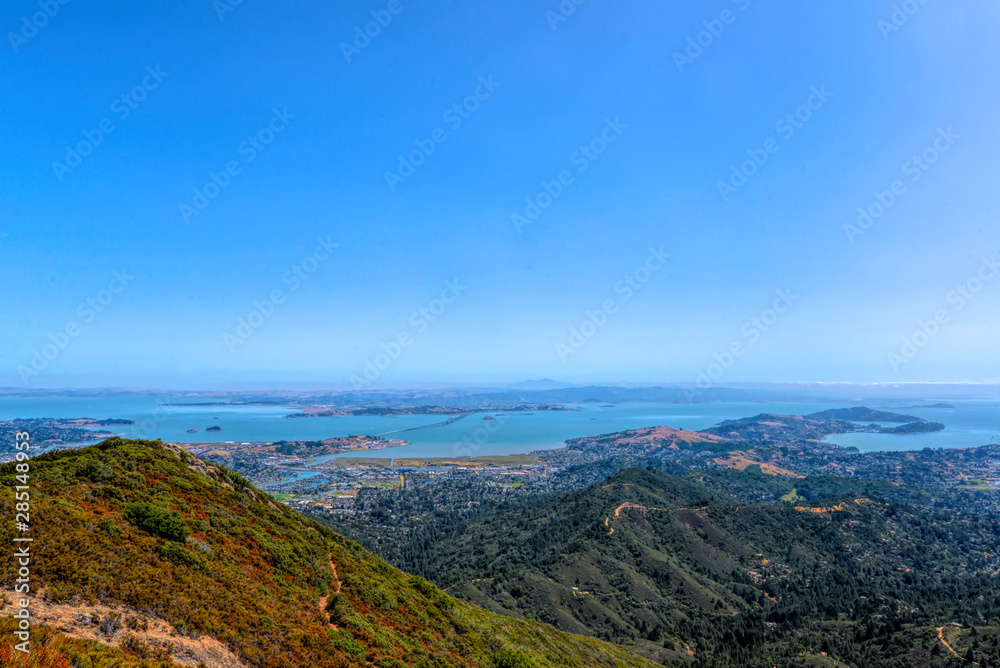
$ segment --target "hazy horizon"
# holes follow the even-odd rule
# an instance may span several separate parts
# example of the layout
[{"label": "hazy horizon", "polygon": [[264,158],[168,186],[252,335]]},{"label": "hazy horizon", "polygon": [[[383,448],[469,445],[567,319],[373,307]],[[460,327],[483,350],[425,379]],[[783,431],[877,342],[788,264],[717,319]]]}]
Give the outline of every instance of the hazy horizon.
[{"label": "hazy horizon", "polygon": [[[194,394],[255,393],[389,393],[452,391],[466,391],[470,392],[500,390],[529,392],[592,387],[641,389],[646,388],[698,388],[697,384],[683,381],[623,382],[598,381],[575,383],[565,383],[551,378],[510,382],[493,382],[485,381],[477,383],[435,382],[374,386],[355,391],[348,383],[340,386],[321,383],[285,382],[234,384],[209,384],[184,386],[164,384],[134,385],[72,385],[31,388],[11,386],[0,386],[0,394],[24,394],[108,392],[124,392],[155,393],[186,392]],[[830,392],[854,390],[871,392],[871,396],[941,398],[932,393],[948,390],[971,392],[994,390],[1000,393],[1000,383],[940,381],[928,382],[829,382],[821,381],[805,382],[760,382],[746,381],[714,384],[704,389],[721,390],[744,390],[801,392],[818,396]]]}]

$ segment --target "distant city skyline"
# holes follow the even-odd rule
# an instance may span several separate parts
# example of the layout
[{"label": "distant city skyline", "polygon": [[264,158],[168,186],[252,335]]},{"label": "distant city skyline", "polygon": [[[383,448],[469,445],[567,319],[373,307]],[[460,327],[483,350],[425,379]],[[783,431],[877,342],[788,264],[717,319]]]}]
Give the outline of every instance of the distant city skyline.
[{"label": "distant city skyline", "polygon": [[722,386],[746,382],[1000,382],[1000,204],[994,195],[1000,136],[999,5],[982,0],[919,4],[909,14],[893,1],[812,4],[718,0],[707,5],[568,3],[348,2],[330,6],[184,1],[166,6],[61,4],[41,21],[38,2],[18,0],[0,10],[3,106],[0,130],[0,278],[0,387],[301,388],[359,389],[501,384],[548,378],[568,383],[644,383]]}]

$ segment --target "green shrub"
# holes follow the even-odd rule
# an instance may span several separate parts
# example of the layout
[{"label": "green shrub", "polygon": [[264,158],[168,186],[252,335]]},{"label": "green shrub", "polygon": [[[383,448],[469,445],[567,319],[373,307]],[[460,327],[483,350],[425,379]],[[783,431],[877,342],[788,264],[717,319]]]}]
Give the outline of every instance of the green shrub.
[{"label": "green shrub", "polygon": [[182,516],[175,511],[164,510],[150,504],[131,504],[124,510],[123,517],[132,524],[149,533],[172,541],[185,542],[190,533]]},{"label": "green shrub", "polygon": [[290,546],[286,543],[275,540],[262,533],[257,533],[255,536],[259,544],[268,554],[275,569],[281,571],[288,573],[293,573],[295,566],[295,559],[294,554]]},{"label": "green shrub", "polygon": [[[139,474],[132,472],[121,473],[115,476],[112,481],[116,486],[134,491],[142,489],[146,486],[146,478]],[[128,464],[132,464],[132,462],[125,462]]]},{"label": "green shrub", "polygon": [[85,460],[77,464],[74,471],[75,477],[80,478],[94,482],[103,482],[111,479],[114,475],[112,469],[101,462],[90,460]]},{"label": "green shrub", "polygon": [[534,664],[523,654],[514,650],[502,650],[494,655],[493,660],[494,668],[536,668]]},{"label": "green shrub", "polygon": [[115,537],[121,536],[124,532],[110,517],[105,517],[98,521],[98,528],[112,536]]},{"label": "green shrub", "polygon": [[117,501],[121,503],[124,503],[126,499],[124,493],[119,487],[110,485],[100,488],[99,492],[100,496],[106,499]]},{"label": "green shrub", "polygon": [[205,570],[207,567],[207,560],[203,557],[174,542],[169,542],[162,544],[158,550],[160,556],[176,564],[186,566],[195,570]]},{"label": "green shrub", "polygon": [[407,664],[402,661],[398,659],[392,658],[384,658],[379,661],[377,665],[381,668],[407,668]]},{"label": "green shrub", "polygon": [[366,653],[366,648],[350,635],[342,631],[334,631],[330,630],[327,634],[332,646],[352,655],[357,660],[363,659]]}]

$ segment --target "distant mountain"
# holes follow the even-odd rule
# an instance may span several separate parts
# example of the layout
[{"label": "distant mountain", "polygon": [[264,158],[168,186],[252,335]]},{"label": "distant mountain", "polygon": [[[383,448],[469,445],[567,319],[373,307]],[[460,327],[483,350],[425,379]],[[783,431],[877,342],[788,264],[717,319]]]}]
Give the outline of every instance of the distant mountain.
[{"label": "distant mountain", "polygon": [[[401,572],[349,540],[275,502],[238,475],[195,458],[173,445],[114,438],[85,449],[53,451],[30,460],[31,520],[30,534],[33,637],[38,664],[14,662],[9,640],[16,623],[9,615],[22,595],[7,591],[0,598],[0,631],[7,639],[0,648],[0,666],[164,668],[181,665],[220,668],[551,668],[608,666],[650,668],[654,665],[621,647],[561,632],[542,624],[499,616],[450,597],[423,579]],[[0,495],[0,542],[14,546],[13,493]],[[21,483],[14,461],[0,467],[0,483],[8,490]],[[0,581],[13,584],[18,572],[15,558],[0,561]]]},{"label": "distant mountain", "polygon": [[512,389],[537,390],[555,390],[574,387],[570,384],[546,378],[538,380],[528,380],[513,384],[509,386]]}]

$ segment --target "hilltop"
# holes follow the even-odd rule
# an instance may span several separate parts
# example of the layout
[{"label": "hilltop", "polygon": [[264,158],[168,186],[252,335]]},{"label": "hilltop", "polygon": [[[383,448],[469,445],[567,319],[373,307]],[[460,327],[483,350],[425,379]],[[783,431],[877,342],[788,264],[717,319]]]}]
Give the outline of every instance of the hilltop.
[{"label": "hilltop", "polygon": [[[699,433],[715,435],[730,441],[771,442],[821,440],[830,435],[860,432],[872,432],[890,434],[907,434],[940,431],[946,427],[940,423],[927,421],[917,417],[857,407],[844,409],[833,409],[804,416],[794,415],[763,414],[746,418],[724,421],[715,427],[704,430]],[[857,424],[863,422],[884,422],[901,423],[898,427],[885,428],[878,424]]]},{"label": "hilltop", "polygon": [[[448,596],[427,581],[402,572],[329,529],[278,504],[233,472],[204,462],[169,444],[113,438],[86,449],[49,452],[31,460],[33,562],[32,569],[36,650],[46,666],[186,666],[299,668],[306,666],[401,668],[413,667],[548,668],[608,666],[644,668],[653,665],[623,648],[565,633],[539,623],[498,616]],[[6,487],[15,485],[12,463],[0,467],[0,478]],[[0,576],[7,583],[15,578],[13,560],[4,560]],[[12,497],[4,494],[0,514],[12,517]],[[11,545],[11,523],[0,526],[0,540]],[[10,634],[13,620],[3,619],[0,632]],[[14,597],[8,591],[0,602],[9,607]],[[6,657],[0,654],[3,665],[20,665]]]}]

